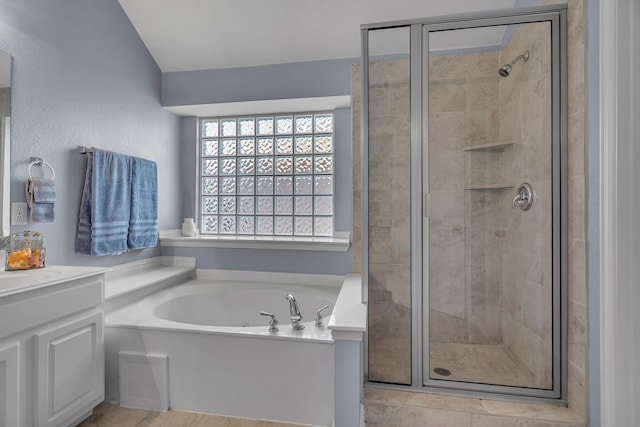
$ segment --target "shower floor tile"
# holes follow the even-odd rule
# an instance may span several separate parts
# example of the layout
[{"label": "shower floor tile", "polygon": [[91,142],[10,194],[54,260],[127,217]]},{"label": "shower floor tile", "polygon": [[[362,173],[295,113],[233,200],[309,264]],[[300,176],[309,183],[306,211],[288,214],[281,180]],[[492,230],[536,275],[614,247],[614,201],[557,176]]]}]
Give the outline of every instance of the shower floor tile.
[{"label": "shower floor tile", "polygon": [[[500,345],[463,344],[455,343],[431,343],[429,378],[434,379],[440,379],[454,381],[526,387],[538,387],[540,381],[524,364],[513,357]],[[451,375],[440,375],[434,372],[434,368],[443,368],[451,372]]]}]

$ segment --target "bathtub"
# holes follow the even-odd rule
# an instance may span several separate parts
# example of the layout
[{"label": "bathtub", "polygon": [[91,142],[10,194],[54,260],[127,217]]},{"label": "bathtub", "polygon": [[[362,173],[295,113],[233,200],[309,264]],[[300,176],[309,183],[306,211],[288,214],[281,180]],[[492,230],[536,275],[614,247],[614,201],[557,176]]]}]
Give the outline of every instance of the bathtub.
[{"label": "bathtub", "polygon": [[[220,274],[199,270],[197,278],[158,292],[108,314],[105,319],[106,395],[108,400],[119,401],[119,358],[125,355],[159,356],[168,358],[168,372],[166,384],[153,375],[151,381],[138,381],[132,392],[144,397],[162,395],[164,388],[168,389],[168,404],[173,409],[328,427],[333,423],[334,403],[334,342],[326,324],[335,304],[344,277],[338,276],[246,273],[246,280],[220,278]],[[289,304],[285,297],[289,292],[295,296],[304,319],[304,330],[293,330],[289,322]],[[275,314],[279,322],[279,332],[269,332],[269,318],[260,315],[261,310]],[[327,304],[323,326],[316,328],[314,320],[316,311]],[[154,370],[152,366],[141,366],[138,359],[138,373]]]}]

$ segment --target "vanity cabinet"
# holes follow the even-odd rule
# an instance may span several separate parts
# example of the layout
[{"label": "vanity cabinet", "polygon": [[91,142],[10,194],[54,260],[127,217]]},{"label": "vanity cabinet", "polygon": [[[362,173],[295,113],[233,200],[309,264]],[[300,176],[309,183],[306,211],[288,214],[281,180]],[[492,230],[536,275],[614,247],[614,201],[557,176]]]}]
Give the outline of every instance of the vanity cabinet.
[{"label": "vanity cabinet", "polygon": [[75,319],[62,322],[52,328],[36,333],[35,367],[36,383],[35,405],[37,426],[57,426],[77,413],[93,408],[92,402],[104,400],[104,359],[103,336],[103,312],[97,312]]},{"label": "vanity cabinet", "polygon": [[104,399],[104,352],[103,329],[104,269],[78,267],[67,267],[58,276],[51,271],[44,277],[50,282],[31,286],[27,280],[24,289],[14,289],[3,292],[2,283],[12,276],[8,274],[0,276],[0,427],[50,427],[74,425],[90,413],[95,406]]},{"label": "vanity cabinet", "polygon": [[18,425],[18,413],[19,375],[18,362],[19,346],[19,342],[7,342],[0,345],[0,410],[0,426],[5,427]]}]

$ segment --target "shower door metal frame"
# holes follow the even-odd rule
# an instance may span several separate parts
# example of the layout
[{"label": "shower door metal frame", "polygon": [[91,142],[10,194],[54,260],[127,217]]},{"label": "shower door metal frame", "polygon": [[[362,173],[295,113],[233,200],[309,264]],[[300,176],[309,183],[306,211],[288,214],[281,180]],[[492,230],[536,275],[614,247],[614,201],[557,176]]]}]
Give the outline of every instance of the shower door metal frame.
[{"label": "shower door metal frame", "polygon": [[[367,385],[442,394],[449,394],[537,403],[544,402],[554,405],[566,405],[567,391],[567,212],[566,143],[567,139],[566,28],[566,3],[529,8],[521,8],[365,25],[361,26],[362,46],[362,113],[361,117],[362,195],[362,260],[363,302],[368,291],[368,188],[367,184],[368,174],[368,31],[410,26],[411,177],[411,255],[412,346],[411,359],[411,386],[366,381]],[[553,385],[551,390],[542,389],[429,379],[423,368],[429,365],[429,350],[424,348],[424,342],[428,343],[429,319],[429,273],[429,226],[422,226],[429,216],[428,141],[428,63],[429,33],[435,31],[530,23],[551,22],[552,103],[551,107],[552,137],[552,306]],[[365,337],[364,368],[368,379],[368,337]]]}]

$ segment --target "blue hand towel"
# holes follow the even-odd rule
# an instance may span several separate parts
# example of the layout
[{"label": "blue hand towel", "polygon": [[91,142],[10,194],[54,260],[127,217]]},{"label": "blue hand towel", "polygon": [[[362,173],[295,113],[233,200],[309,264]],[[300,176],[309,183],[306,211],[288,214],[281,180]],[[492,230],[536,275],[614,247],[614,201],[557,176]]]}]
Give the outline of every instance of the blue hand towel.
[{"label": "blue hand towel", "polygon": [[127,240],[130,216],[131,198],[131,157],[103,150],[95,149],[93,153],[89,153],[85,185],[81,204],[76,247],[77,252],[93,255],[107,255],[125,252],[128,248]]},{"label": "blue hand towel", "polygon": [[30,218],[31,222],[53,222],[55,218],[54,210],[54,206],[56,198],[55,182],[51,179],[29,179],[26,184],[26,196],[28,205],[31,211],[30,214]]},{"label": "blue hand towel", "polygon": [[153,247],[157,246],[158,230],[158,208],[157,185],[157,167],[155,162],[135,157],[131,157],[131,162],[131,210],[128,233],[128,245],[129,249],[139,249]]}]

